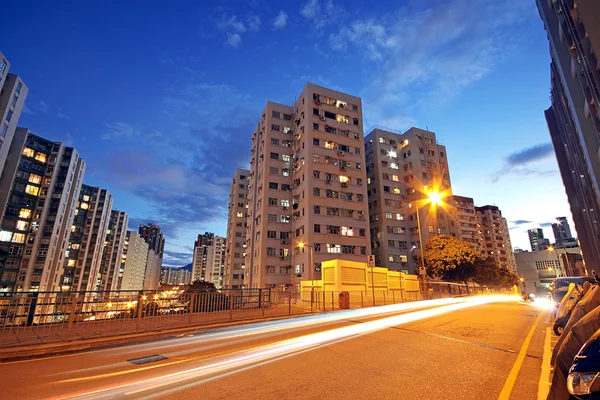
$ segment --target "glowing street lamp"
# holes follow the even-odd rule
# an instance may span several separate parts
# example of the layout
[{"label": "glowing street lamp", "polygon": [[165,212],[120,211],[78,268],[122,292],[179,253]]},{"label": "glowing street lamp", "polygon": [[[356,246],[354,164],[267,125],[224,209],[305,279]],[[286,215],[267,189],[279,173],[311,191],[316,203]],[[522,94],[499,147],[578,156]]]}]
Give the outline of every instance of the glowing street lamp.
[{"label": "glowing street lamp", "polygon": [[[549,246],[547,249],[550,253],[555,252],[557,261],[558,262],[559,270],[563,274],[561,275],[566,276],[566,273],[564,273],[563,268],[562,268],[558,252],[558,249],[554,249],[556,248],[553,246]],[[568,258],[565,253],[565,257],[567,260],[567,264],[568,262]],[[552,271],[552,268],[548,268],[549,271]]]}]

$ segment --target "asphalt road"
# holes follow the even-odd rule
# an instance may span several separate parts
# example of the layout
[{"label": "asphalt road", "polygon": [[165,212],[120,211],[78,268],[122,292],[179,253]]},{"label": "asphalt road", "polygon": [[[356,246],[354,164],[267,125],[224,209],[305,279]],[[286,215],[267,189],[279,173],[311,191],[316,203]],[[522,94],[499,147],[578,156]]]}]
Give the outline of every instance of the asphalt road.
[{"label": "asphalt road", "polygon": [[[507,385],[511,399],[537,399],[545,332],[544,318],[540,309],[513,301],[481,304],[468,299],[455,299],[429,303],[424,302],[341,312],[217,330],[176,338],[40,359],[1,364],[2,399],[94,398],[226,399],[230,398],[261,399],[497,399]],[[521,361],[518,354],[527,338],[531,340]]]}]

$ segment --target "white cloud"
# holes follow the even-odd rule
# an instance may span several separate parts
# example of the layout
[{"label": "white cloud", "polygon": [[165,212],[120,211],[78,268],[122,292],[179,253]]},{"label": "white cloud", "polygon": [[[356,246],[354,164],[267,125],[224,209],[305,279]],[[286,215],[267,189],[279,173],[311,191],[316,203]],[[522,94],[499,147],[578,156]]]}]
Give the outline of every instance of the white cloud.
[{"label": "white cloud", "polygon": [[237,48],[241,43],[241,38],[240,34],[236,33],[235,33],[228,35],[227,44],[230,46],[234,48]]},{"label": "white cloud", "polygon": [[300,14],[306,19],[312,22],[315,30],[319,31],[328,25],[332,25],[338,22],[345,14],[344,10],[340,7],[334,4],[332,0],[327,1],[322,3],[318,0],[310,0],[301,7]]},{"label": "white cloud", "polygon": [[288,15],[282,9],[277,16],[273,19],[272,24],[275,29],[282,29],[287,25]]},{"label": "white cloud", "polygon": [[251,15],[247,18],[247,22],[249,30],[253,32],[257,32],[260,29],[261,23],[259,15]]},{"label": "white cloud", "polygon": [[238,33],[242,33],[246,31],[246,28],[242,22],[235,15],[227,18],[224,14],[221,19],[217,25],[220,30],[234,32]]},{"label": "white cloud", "polygon": [[101,137],[102,140],[121,139],[132,139],[139,136],[140,132],[134,127],[130,124],[124,122],[108,123],[105,122],[105,126],[107,130]]},{"label": "white cloud", "polygon": [[309,0],[308,2],[303,5],[300,12],[302,16],[308,19],[312,19],[315,18],[319,11],[320,7],[319,1],[317,0]]}]

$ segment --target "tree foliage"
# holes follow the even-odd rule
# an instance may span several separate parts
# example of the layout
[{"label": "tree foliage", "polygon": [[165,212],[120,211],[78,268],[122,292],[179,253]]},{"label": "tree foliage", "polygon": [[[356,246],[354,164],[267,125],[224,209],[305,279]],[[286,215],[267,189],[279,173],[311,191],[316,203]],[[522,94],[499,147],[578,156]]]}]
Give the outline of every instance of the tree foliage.
[{"label": "tree foliage", "polygon": [[510,271],[502,267],[497,266],[493,259],[489,258],[484,258],[467,244],[452,236],[446,235],[438,235],[430,238],[424,250],[424,261],[428,274],[446,281],[457,282],[474,282],[481,285],[492,286],[511,286],[518,283],[519,279],[517,275]]}]

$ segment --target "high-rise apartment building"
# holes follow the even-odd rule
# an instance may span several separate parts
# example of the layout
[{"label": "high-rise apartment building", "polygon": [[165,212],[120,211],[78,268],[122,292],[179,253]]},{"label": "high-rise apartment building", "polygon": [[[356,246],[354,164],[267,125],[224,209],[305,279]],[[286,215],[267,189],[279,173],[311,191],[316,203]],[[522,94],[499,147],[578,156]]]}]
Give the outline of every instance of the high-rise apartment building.
[{"label": "high-rise apartment building", "polygon": [[129,291],[138,291],[143,290],[147,266],[147,262],[149,250],[147,242],[140,236],[138,232],[132,231],[128,231],[123,252],[123,273],[118,290]]},{"label": "high-rise apartment building", "polygon": [[106,234],[110,220],[109,216],[113,200],[112,196],[107,190],[83,184],[81,189],[76,208],[75,217],[71,229],[69,241],[66,252],[61,280],[61,290],[95,291],[99,284],[102,256]]},{"label": "high-rise apartment building", "polygon": [[[430,237],[440,234],[457,235],[456,212],[452,199],[452,191],[445,146],[438,144],[434,133],[414,127],[403,133],[393,132],[388,129],[375,128],[366,136],[366,168],[368,180],[368,196],[371,246],[377,265],[396,270],[404,270],[414,274],[421,241],[424,248]],[[439,205],[428,200],[431,193],[443,196]]]},{"label": "high-rise apartment building", "polygon": [[140,225],[138,233],[148,244],[149,248],[153,250],[160,258],[162,264],[162,261],[164,254],[165,239],[161,230],[160,231],[160,226],[153,224],[148,224],[146,225]]},{"label": "high-rise apartment building", "polygon": [[554,232],[556,246],[561,247],[565,244],[573,239],[568,221],[566,217],[557,217],[556,220],[558,222],[552,223],[553,234]]},{"label": "high-rise apartment building", "polygon": [[162,263],[162,261],[159,255],[155,253],[153,249],[149,249],[147,256],[146,267],[144,277],[144,281],[143,290],[157,290],[159,285],[160,279],[160,274]]},{"label": "high-rise apartment building", "polygon": [[167,285],[189,285],[191,282],[191,272],[185,267],[174,268],[168,267],[164,267],[161,271],[161,283]]},{"label": "high-rise apartment building", "polygon": [[483,255],[487,258],[492,258],[497,266],[505,268],[516,272],[516,264],[509,233],[508,226],[506,219],[502,217],[501,211],[497,206],[488,205],[479,207],[475,207],[477,215],[479,219],[483,238],[482,249]]},{"label": "high-rise apartment building", "polygon": [[125,212],[116,210],[112,210],[106,236],[101,264],[101,281],[98,290],[103,291],[117,290],[118,280],[119,268],[123,255],[123,250],[126,238],[129,218]]},{"label": "high-rise apartment building", "polygon": [[244,282],[246,247],[246,237],[248,210],[248,187],[250,171],[245,169],[237,169],[234,177],[230,186],[226,243],[225,273],[223,285],[226,288],[241,288]]},{"label": "high-rise apartment building", "polygon": [[481,253],[483,252],[485,247],[481,224],[481,217],[477,213],[473,198],[454,195],[453,199],[457,214],[458,238],[462,241],[467,242],[475,250]]},{"label": "high-rise apartment building", "polygon": [[223,287],[223,280],[225,268],[225,238],[217,236],[212,233],[207,232],[204,234],[198,235],[198,239],[194,242],[194,251],[192,263],[192,282],[196,281],[211,282],[218,288]]},{"label": "high-rise apartment building", "polygon": [[2,177],[2,173],[21,113],[28,93],[28,89],[20,78],[16,75],[8,73],[10,64],[0,52],[0,177]]},{"label": "high-rise apartment building", "polygon": [[64,259],[85,168],[85,163],[74,149],[29,133],[28,129],[18,128],[12,141],[0,183],[0,200],[3,210],[0,234],[0,285],[5,290],[38,290],[43,291],[60,290],[64,266]]},{"label": "high-rise apartment building", "polygon": [[551,97],[552,105],[545,113],[566,193],[568,198],[584,261],[589,266],[600,266],[600,230],[598,214],[600,207],[600,158],[598,154],[600,147],[600,71],[598,67],[598,54],[600,54],[600,32],[597,27],[600,16],[600,3],[595,0],[536,0],[549,39],[551,58]]},{"label": "high-rise apartment building", "polygon": [[534,229],[530,229],[527,231],[532,251],[543,251],[547,249],[550,244],[548,239],[544,238],[544,234],[542,228],[536,228]]},{"label": "high-rise apartment building", "polygon": [[370,244],[366,233],[368,229],[365,173],[361,99],[350,95],[308,83],[292,106],[268,102],[252,135],[248,227],[246,238],[246,270],[244,282],[246,287],[284,287],[296,284],[301,280],[320,279],[320,266],[322,261],[336,258],[355,261],[366,261],[366,255],[370,253]]}]

